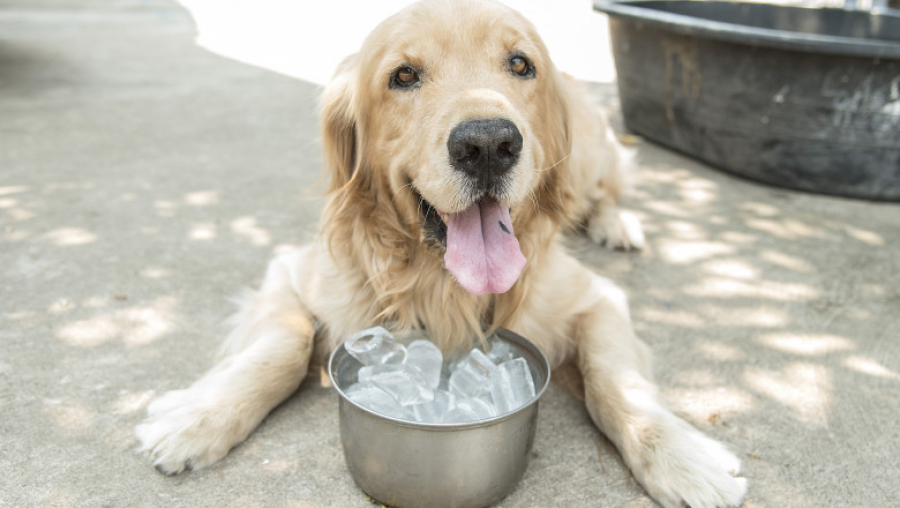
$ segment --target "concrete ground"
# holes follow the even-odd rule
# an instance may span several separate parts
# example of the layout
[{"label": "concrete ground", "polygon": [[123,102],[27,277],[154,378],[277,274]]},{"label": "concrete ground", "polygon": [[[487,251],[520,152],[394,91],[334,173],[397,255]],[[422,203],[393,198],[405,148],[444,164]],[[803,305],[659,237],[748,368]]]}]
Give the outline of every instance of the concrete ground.
[{"label": "concrete ground", "polygon": [[[337,426],[337,396],[314,376],[221,463],[202,471],[165,478],[136,452],[132,430],[154,395],[188,385],[208,368],[233,308],[226,298],[258,282],[271,255],[310,239],[322,204],[315,104],[323,72],[378,19],[366,3],[332,2],[330,12],[297,7],[294,14],[277,10],[292,2],[270,0],[215,18],[241,2],[138,0],[0,0],[0,414],[0,507],[367,507],[372,505],[355,486],[344,465]],[[646,142],[636,146],[636,191],[627,204],[644,221],[649,247],[639,255],[606,251],[578,238],[569,241],[574,252],[595,270],[619,281],[631,297],[635,327],[655,351],[658,382],[675,411],[740,454],[750,486],[745,507],[897,507],[900,455],[900,205],[847,200],[779,190],[740,180]],[[523,482],[500,506],[508,508],[556,506],[654,507],[607,442],[593,427],[581,403],[557,382],[542,401],[535,452]],[[608,50],[599,46],[582,60],[555,49],[568,70],[588,72],[592,91],[617,114]],[[554,4],[559,16],[540,16],[539,26],[587,27],[605,22],[583,2]],[[255,35],[264,39],[261,61],[246,53]],[[552,36],[551,51],[586,31]],[[592,58],[605,59],[607,67],[577,68]],[[359,22],[351,28],[333,25],[342,17]],[[303,34],[315,36],[303,46],[290,45]],[[266,25],[255,9],[280,23]]]}]

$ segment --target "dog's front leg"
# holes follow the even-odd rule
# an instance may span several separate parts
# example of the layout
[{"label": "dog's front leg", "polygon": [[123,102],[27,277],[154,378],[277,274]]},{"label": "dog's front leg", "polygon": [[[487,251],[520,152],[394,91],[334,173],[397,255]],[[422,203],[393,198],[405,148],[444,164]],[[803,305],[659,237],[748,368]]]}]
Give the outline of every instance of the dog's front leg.
[{"label": "dog's front leg", "polygon": [[720,443],[709,438],[675,415],[661,403],[657,388],[652,381],[649,349],[633,332],[626,298],[623,292],[609,280],[596,275],[586,297],[592,302],[589,310],[578,315],[575,322],[578,363],[584,378],[586,403],[592,419],[616,446],[636,478],[653,498],[666,508],[704,508],[740,506],[746,490],[746,479],[736,477],[741,462]]},{"label": "dog's front leg", "polygon": [[134,430],[143,450],[148,453],[159,470],[167,474],[179,473],[187,468],[197,469],[211,464],[224,456],[234,446],[243,441],[271,410],[295,391],[306,375],[313,344],[313,321],[300,300],[292,284],[292,271],[298,268],[299,254],[279,257],[270,264],[263,286],[245,305],[236,328],[224,345],[223,358],[214,368],[188,388],[169,392],[152,402],[148,408],[148,419]]}]

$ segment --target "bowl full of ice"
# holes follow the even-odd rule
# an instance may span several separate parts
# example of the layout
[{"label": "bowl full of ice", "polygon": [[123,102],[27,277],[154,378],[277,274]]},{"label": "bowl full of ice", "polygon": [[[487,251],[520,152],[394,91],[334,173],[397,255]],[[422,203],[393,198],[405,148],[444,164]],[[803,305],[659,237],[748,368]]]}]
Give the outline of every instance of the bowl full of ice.
[{"label": "bowl full of ice", "polygon": [[340,433],[348,470],[361,489],[380,502],[393,507],[467,508],[484,507],[495,503],[513,491],[525,472],[534,438],[539,400],[549,383],[550,369],[546,359],[527,339],[502,328],[468,351],[442,352],[424,336],[416,333],[395,336],[385,328],[373,327],[353,335],[334,351],[329,362],[329,373],[340,398]]}]

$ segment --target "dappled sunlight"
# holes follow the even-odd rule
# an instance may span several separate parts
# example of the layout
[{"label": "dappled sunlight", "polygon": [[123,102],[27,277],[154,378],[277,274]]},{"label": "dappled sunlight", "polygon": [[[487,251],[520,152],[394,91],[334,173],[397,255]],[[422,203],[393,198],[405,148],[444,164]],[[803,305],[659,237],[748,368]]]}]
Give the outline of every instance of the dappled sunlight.
[{"label": "dappled sunlight", "polygon": [[765,249],[759,252],[759,258],[764,261],[772,265],[782,268],[788,269],[796,272],[809,273],[815,270],[811,264],[803,259],[780,252]]},{"label": "dappled sunlight", "polygon": [[855,346],[851,341],[843,337],[827,334],[819,334],[795,333],[775,333],[759,336],[756,341],[768,347],[784,352],[802,356],[816,356],[843,351],[853,350]]},{"label": "dappled sunlight", "polygon": [[707,304],[698,304],[698,308],[702,309],[706,315],[715,316],[715,321],[731,327],[772,328],[784,327],[790,324],[791,319],[786,310],[781,307],[763,304],[739,306],[723,306]]},{"label": "dappled sunlight", "polygon": [[[597,267],[616,280],[624,280],[632,296],[632,313],[638,333],[650,343],[666,397],[679,412],[698,425],[737,427],[766,441],[770,426],[795,423],[799,429],[847,432],[846,423],[859,406],[862,394],[876,393],[899,380],[894,342],[898,327],[885,324],[897,319],[900,306],[900,264],[890,253],[897,250],[896,235],[886,235],[887,228],[896,227],[896,207],[788,192],[739,180],[645,142],[638,147],[636,191],[628,203],[642,219],[649,244],[633,267],[616,264],[614,254],[597,256]],[[780,449],[759,462],[768,466]],[[742,446],[756,447],[747,440]]]},{"label": "dappled sunlight", "polygon": [[213,240],[218,236],[216,224],[205,222],[203,223],[197,223],[192,225],[188,236],[193,240]]},{"label": "dappled sunlight", "polygon": [[682,309],[675,310],[646,307],[636,310],[636,319],[642,321],[655,323],[661,325],[669,325],[693,329],[700,329],[706,324],[705,320],[700,316],[695,313]]},{"label": "dappled sunlight", "polygon": [[724,277],[743,280],[752,280],[759,279],[761,275],[761,270],[745,260],[729,259],[716,259],[703,264],[702,269],[708,273],[720,277]]},{"label": "dappled sunlight", "polygon": [[[643,208],[664,216],[673,217],[688,218],[692,215],[687,211],[680,208],[680,207],[673,204],[660,201],[652,201],[642,205]],[[647,230],[656,231],[653,226],[649,226]]]},{"label": "dappled sunlight", "polygon": [[163,218],[172,218],[176,216],[178,205],[172,201],[164,200],[158,200],[153,203],[157,216]]},{"label": "dappled sunlight", "polygon": [[718,342],[702,341],[696,344],[696,348],[705,356],[710,359],[720,362],[741,362],[746,360],[747,356],[745,352],[735,346]]},{"label": "dappled sunlight", "polygon": [[[728,418],[740,414],[745,414],[757,410],[759,406],[754,396],[741,389],[728,387],[724,380],[720,380],[714,383],[708,383],[704,386],[693,388],[687,388],[665,389],[667,399],[677,402],[679,412],[687,416],[693,422],[710,425],[715,425],[724,417]],[[680,383],[690,384],[696,384],[679,378]]]},{"label": "dappled sunlight", "polygon": [[81,228],[71,227],[55,229],[44,235],[46,239],[58,246],[76,246],[83,245],[95,242],[98,238],[96,234]]},{"label": "dappled sunlight", "polygon": [[82,347],[93,347],[112,340],[121,340],[126,346],[139,346],[149,344],[160,338],[172,330],[174,324],[172,315],[179,302],[176,297],[166,296],[157,299],[149,305],[141,305],[118,309],[89,318],[75,321],[66,324],[56,331],[56,337],[71,346]]},{"label": "dappled sunlight", "polygon": [[884,238],[880,234],[847,225],[846,230],[847,234],[853,238],[861,242],[877,247],[884,246],[886,242]]},{"label": "dappled sunlight", "polygon": [[656,247],[662,259],[670,264],[679,265],[686,265],[726,254],[731,254],[735,252],[735,248],[733,246],[723,242],[698,241],[690,240],[679,240],[667,238],[656,241]]},{"label": "dappled sunlight", "polygon": [[172,270],[161,267],[149,266],[141,269],[139,275],[144,278],[151,279],[161,279],[173,276]]},{"label": "dappled sunlight", "polygon": [[747,367],[744,372],[743,380],[750,389],[786,406],[799,421],[816,426],[827,426],[830,409],[833,401],[832,390],[832,377],[830,369],[822,365],[802,362],[788,363],[782,370],[774,370],[756,367]]},{"label": "dappled sunlight", "polygon": [[232,232],[241,237],[247,240],[252,244],[256,246],[269,246],[272,242],[271,234],[266,230],[257,225],[257,221],[255,217],[245,216],[233,220],[230,225]]},{"label": "dappled sunlight", "polygon": [[900,380],[900,374],[885,367],[875,360],[861,356],[853,355],[842,360],[841,364],[845,367],[854,371],[871,376],[894,380]]},{"label": "dappled sunlight", "polygon": [[700,205],[711,203],[717,199],[717,185],[711,182],[697,179],[690,179],[683,185],[679,186],[679,194],[685,204]]},{"label": "dappled sunlight", "polygon": [[0,196],[6,196],[26,192],[30,190],[29,186],[16,185],[14,186],[4,186],[0,187]]},{"label": "dappled sunlight", "polygon": [[113,412],[120,415],[134,414],[143,411],[150,402],[157,396],[157,391],[152,389],[132,392],[126,391],[120,392],[119,396],[113,404]]},{"label": "dappled sunlight", "polygon": [[665,223],[666,231],[672,236],[684,240],[701,240],[706,238],[706,232],[697,225],[687,221],[679,220],[672,220]]},{"label": "dappled sunlight", "polygon": [[0,199],[0,208],[14,220],[12,221],[24,221],[33,218],[35,215],[31,212],[25,209],[21,208],[19,200],[10,198],[6,198],[4,199]]},{"label": "dappled sunlight", "polygon": [[737,208],[742,211],[751,213],[757,216],[764,217],[775,217],[781,215],[780,209],[772,204],[750,201],[739,204]]},{"label": "dappled sunlight", "polygon": [[98,413],[87,405],[67,400],[53,399],[44,399],[43,404],[43,410],[57,429],[67,434],[72,433],[80,434],[88,432],[92,430],[98,417]]},{"label": "dappled sunlight", "polygon": [[[738,246],[748,246],[757,242],[758,237],[750,233],[739,231],[724,231],[719,236],[719,240]],[[715,224],[711,219],[709,224]]]},{"label": "dappled sunlight", "polygon": [[829,237],[825,230],[794,219],[783,219],[779,220],[756,218],[749,218],[745,220],[746,225],[751,228],[781,239],[816,238],[820,239]]},{"label": "dappled sunlight", "polygon": [[727,380],[718,374],[704,370],[690,369],[686,369],[678,372],[674,379],[679,384],[687,386],[698,387],[720,386],[726,384]]},{"label": "dappled sunlight", "polygon": [[120,332],[120,328],[113,318],[108,316],[99,316],[93,318],[77,321],[64,326],[63,328],[56,332],[56,336],[62,340],[68,345],[82,347],[92,347],[106,342],[118,336]]},{"label": "dappled sunlight", "polygon": [[[732,280],[719,277],[707,277],[683,288],[684,293],[697,297],[736,298],[764,298],[772,300],[793,301],[812,300],[820,296],[821,291],[807,284],[752,280]],[[738,271],[738,277],[742,277]]]},{"label": "dappled sunlight", "polygon": [[218,204],[220,198],[218,190],[206,190],[204,191],[198,191],[185,194],[184,198],[184,202],[189,205],[196,206],[208,206]]}]

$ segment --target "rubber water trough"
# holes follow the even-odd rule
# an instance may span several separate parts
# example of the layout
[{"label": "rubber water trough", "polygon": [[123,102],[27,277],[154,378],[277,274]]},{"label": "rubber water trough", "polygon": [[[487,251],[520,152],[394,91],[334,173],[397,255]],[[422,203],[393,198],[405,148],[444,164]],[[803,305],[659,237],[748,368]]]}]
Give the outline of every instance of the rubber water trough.
[{"label": "rubber water trough", "polygon": [[608,15],[624,121],[630,130],[729,172],[769,184],[813,192],[877,200],[900,201],[900,16],[897,11],[873,12],[735,2],[676,0],[615,2],[599,0],[593,6]]}]

